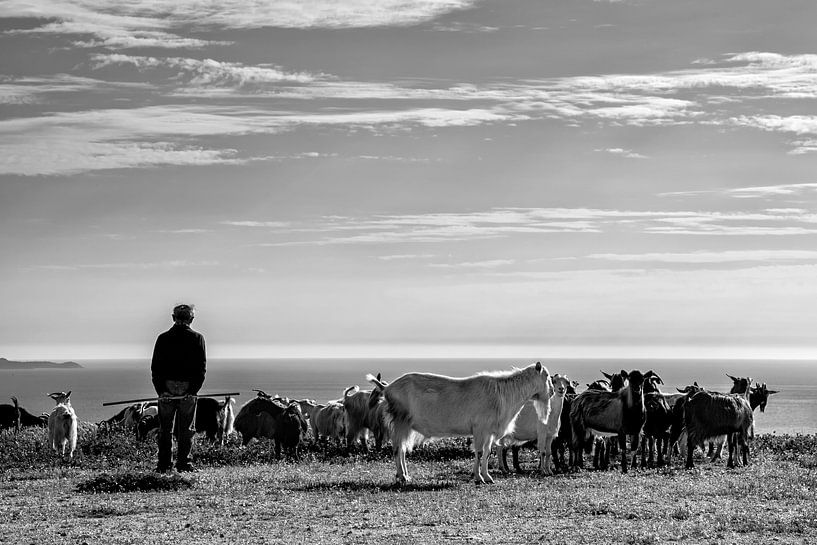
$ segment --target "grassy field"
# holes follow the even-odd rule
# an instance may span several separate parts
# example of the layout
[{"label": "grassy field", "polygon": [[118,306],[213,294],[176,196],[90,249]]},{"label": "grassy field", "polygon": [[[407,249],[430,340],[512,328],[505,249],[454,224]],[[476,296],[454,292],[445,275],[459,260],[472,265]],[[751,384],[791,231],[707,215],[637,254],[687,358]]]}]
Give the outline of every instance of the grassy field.
[{"label": "grassy field", "polygon": [[[453,542],[643,544],[672,542],[697,543],[817,543],[817,436],[759,436],[753,444],[750,467],[727,470],[724,463],[702,463],[692,472],[681,468],[636,470],[625,476],[616,471],[586,471],[545,478],[534,474],[503,476],[494,469],[495,485],[476,486],[470,481],[471,456],[462,440],[431,443],[409,456],[409,471],[415,482],[403,488],[392,487],[394,468],[389,456],[328,454],[310,450],[299,463],[271,460],[268,445],[258,443],[240,451],[235,445],[213,448],[197,443],[195,462],[201,470],[194,474],[159,476],[149,471],[155,463],[155,445],[138,443],[123,435],[83,438],[78,456],[70,466],[56,461],[44,446],[44,431],[27,430],[18,437],[6,432],[0,438],[0,543],[428,543]],[[532,469],[532,453],[523,453],[523,461]]]}]

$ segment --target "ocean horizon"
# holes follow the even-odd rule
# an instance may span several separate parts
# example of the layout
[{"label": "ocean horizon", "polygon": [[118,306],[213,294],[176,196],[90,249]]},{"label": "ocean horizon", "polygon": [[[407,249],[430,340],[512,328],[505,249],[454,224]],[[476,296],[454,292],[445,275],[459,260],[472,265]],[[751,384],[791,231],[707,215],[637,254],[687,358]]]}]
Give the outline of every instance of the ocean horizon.
[{"label": "ocean horizon", "polygon": [[[706,388],[727,392],[733,383],[726,375],[750,377],[755,381],[767,383],[768,388],[779,392],[771,397],[765,413],[755,411],[756,433],[817,433],[817,370],[812,362],[800,360],[764,360],[574,359],[542,360],[551,373],[559,373],[579,382],[581,392],[589,382],[602,377],[601,370],[610,373],[625,369],[655,370],[665,382],[662,392],[671,393],[695,381]],[[384,380],[391,380],[407,372],[430,372],[454,376],[467,376],[479,372],[525,366],[537,360],[497,358],[429,358],[415,359],[393,358],[338,359],[210,359],[202,393],[240,392],[237,401],[239,407],[254,396],[253,388],[292,398],[308,398],[322,402],[340,398],[347,387],[357,385],[364,390],[370,388],[364,379],[367,373],[382,373]],[[103,402],[113,402],[154,396],[150,375],[150,359],[128,359],[124,360],[75,360],[84,367],[79,369],[0,370],[0,398],[17,397],[21,405],[34,414],[50,411],[54,403],[45,394],[55,391],[72,391],[72,403],[80,420],[98,422],[115,414],[123,406],[103,406]]]}]

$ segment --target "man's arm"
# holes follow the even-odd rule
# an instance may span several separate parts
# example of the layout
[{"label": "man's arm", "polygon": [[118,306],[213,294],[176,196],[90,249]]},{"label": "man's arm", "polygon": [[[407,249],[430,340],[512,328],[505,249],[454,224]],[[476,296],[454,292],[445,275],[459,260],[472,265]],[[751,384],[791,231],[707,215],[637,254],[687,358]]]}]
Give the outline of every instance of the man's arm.
[{"label": "man's arm", "polygon": [[199,341],[197,349],[199,351],[197,359],[199,363],[197,371],[195,375],[191,376],[190,387],[190,392],[192,395],[196,395],[202,387],[205,378],[206,370],[206,350],[204,337],[199,334],[198,339]]},{"label": "man's arm", "polygon": [[151,368],[152,378],[152,382],[155,390],[158,395],[162,395],[166,390],[165,379],[163,374],[166,364],[164,360],[164,348],[161,335],[156,340],[153,354]]}]

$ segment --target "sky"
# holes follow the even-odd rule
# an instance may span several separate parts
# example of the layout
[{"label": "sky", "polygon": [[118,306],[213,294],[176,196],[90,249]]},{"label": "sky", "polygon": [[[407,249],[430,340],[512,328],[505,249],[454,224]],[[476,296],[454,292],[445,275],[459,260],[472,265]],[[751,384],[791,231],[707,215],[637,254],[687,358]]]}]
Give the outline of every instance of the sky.
[{"label": "sky", "polygon": [[813,0],[560,0],[127,0],[3,0],[0,11],[0,356],[24,359],[149,358],[156,335],[170,326],[171,307],[183,301],[197,305],[195,328],[205,334],[210,357],[748,357],[817,358],[817,9]]}]

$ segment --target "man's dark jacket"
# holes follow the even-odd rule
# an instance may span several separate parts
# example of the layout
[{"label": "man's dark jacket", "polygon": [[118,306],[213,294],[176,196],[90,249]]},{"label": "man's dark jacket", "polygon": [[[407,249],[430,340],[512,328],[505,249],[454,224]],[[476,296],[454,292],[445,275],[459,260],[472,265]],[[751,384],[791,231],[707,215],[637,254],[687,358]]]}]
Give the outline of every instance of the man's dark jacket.
[{"label": "man's dark jacket", "polygon": [[198,393],[204,381],[206,370],[206,361],[205,342],[203,336],[186,325],[174,324],[169,330],[159,335],[156,341],[151,366],[153,385],[158,395],[168,390],[165,385],[166,380],[189,381],[190,385],[188,393],[194,395]]}]

